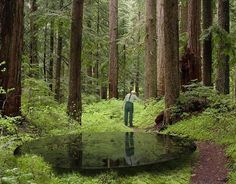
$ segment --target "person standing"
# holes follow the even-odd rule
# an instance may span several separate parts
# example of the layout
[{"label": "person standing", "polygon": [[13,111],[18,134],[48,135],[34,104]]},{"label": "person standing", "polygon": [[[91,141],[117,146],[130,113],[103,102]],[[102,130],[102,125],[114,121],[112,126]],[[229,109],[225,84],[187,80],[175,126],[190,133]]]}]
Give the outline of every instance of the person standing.
[{"label": "person standing", "polygon": [[131,90],[130,93],[125,96],[124,103],[124,121],[126,126],[128,126],[128,122],[129,123],[129,127],[133,127],[133,118],[134,106],[133,102],[140,99],[136,96],[136,92]]}]

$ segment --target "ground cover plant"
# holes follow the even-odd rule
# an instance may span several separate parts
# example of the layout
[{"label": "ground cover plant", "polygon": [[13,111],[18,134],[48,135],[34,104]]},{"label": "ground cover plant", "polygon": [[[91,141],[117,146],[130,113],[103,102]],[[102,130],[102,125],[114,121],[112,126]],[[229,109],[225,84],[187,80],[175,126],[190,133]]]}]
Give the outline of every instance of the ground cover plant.
[{"label": "ground cover plant", "polygon": [[[82,127],[67,117],[65,108],[65,104],[58,105],[57,102],[53,102],[49,107],[48,102],[52,102],[53,100],[47,91],[43,92],[38,96],[34,95],[34,90],[31,94],[32,101],[27,100],[28,91],[24,90],[24,103],[23,110],[27,115],[27,119],[31,122],[26,130],[20,122],[20,118],[10,119],[1,118],[0,122],[5,132],[0,138],[0,159],[2,164],[0,166],[0,180],[3,184],[22,183],[76,183],[80,182],[85,183],[163,183],[171,183],[176,184],[189,183],[192,170],[192,164],[194,163],[198,153],[189,158],[185,158],[184,161],[176,162],[172,162],[166,166],[160,165],[146,171],[140,171],[129,174],[120,173],[115,171],[110,171],[92,176],[88,176],[76,173],[65,174],[61,176],[56,174],[50,165],[44,161],[41,157],[34,155],[26,155],[18,158],[13,156],[13,152],[17,145],[21,145],[24,142],[32,140],[42,136],[52,136],[70,134],[74,134],[82,132],[114,132],[119,131],[124,132],[133,130],[124,126],[123,119],[123,101],[119,100],[115,100],[101,101],[88,104],[84,106],[83,115],[82,119],[83,123]],[[212,94],[212,89],[198,87],[194,91],[195,94],[187,93],[179,99],[182,103],[191,96],[205,96],[211,100],[211,104],[204,112],[188,118],[169,127],[162,133],[188,137],[199,141],[206,140],[210,140],[226,146],[227,155],[232,158],[232,162],[229,166],[231,171],[229,183],[234,183],[235,179],[235,167],[236,159],[235,138],[234,134],[236,129],[234,105],[230,97],[220,98],[216,93]],[[142,102],[135,103],[134,123],[136,128],[145,130],[148,126],[150,131],[150,126],[154,127],[155,123],[154,121],[157,114],[163,110],[163,101],[151,100],[146,103]],[[35,88],[35,94],[40,89],[45,89],[38,85],[38,89]],[[40,130],[35,135],[35,128]]]}]

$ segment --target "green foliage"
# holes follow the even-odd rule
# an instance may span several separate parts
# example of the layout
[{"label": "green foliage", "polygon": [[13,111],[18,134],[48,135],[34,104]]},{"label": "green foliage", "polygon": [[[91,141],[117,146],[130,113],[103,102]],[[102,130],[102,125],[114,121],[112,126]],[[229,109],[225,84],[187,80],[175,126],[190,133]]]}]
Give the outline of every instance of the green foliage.
[{"label": "green foliage", "polygon": [[17,167],[10,169],[8,169],[4,170],[4,174],[3,172],[4,177],[2,177],[0,181],[4,184],[18,184],[35,183],[39,184],[43,183],[47,184],[51,183],[53,175],[50,167],[44,162],[42,158],[35,156],[23,156],[25,157],[18,158],[16,164]]},{"label": "green foliage", "polygon": [[24,89],[22,97],[22,110],[23,114],[27,116],[32,122],[35,125],[42,130],[47,131],[51,130],[52,129],[65,127],[68,123],[68,118],[66,113],[65,106],[59,104],[54,100],[53,95],[48,86],[47,83],[42,80],[38,80],[30,78],[24,80]]},{"label": "green foliage", "polygon": [[18,125],[21,119],[21,117],[13,117],[15,118],[10,117],[6,117],[4,118],[0,116],[0,135],[3,134],[15,134],[17,129],[17,123]]},{"label": "green foliage", "polygon": [[174,125],[169,127],[163,133],[178,135],[186,136],[198,140],[210,140],[220,144],[226,145],[226,152],[228,156],[232,158],[233,162],[231,167],[232,171],[230,177],[230,183],[234,184],[236,180],[235,176],[236,170],[236,141],[235,137],[236,127],[236,122],[235,118],[236,114],[235,107],[235,102],[230,96],[220,95],[216,94],[212,89],[204,87],[198,87],[193,90],[188,92],[182,96],[181,95],[180,101],[185,102],[191,97],[196,96],[201,97],[205,97],[210,100],[210,105],[205,111],[205,112],[198,116],[195,116],[189,119],[181,121]]}]

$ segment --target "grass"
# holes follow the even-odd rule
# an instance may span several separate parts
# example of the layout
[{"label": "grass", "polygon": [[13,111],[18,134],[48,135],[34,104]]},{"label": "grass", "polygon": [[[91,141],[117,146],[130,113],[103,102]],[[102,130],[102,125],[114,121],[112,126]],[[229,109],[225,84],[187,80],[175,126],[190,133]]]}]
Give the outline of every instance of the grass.
[{"label": "grass", "polygon": [[168,134],[172,134],[186,136],[196,140],[208,141],[213,141],[226,147],[226,152],[227,156],[231,158],[233,164],[229,166],[231,170],[229,183],[233,184],[236,183],[236,140],[235,136],[236,128],[236,112],[231,112],[219,114],[217,118],[210,112],[206,112],[201,115],[194,117],[188,120],[185,120],[179,123],[168,128],[164,133]]}]

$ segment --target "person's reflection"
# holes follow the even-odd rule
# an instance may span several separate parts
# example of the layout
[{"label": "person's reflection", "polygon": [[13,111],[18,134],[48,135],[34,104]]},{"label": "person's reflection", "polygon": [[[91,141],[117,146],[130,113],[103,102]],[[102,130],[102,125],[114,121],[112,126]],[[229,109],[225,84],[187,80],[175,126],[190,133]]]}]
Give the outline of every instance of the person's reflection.
[{"label": "person's reflection", "polygon": [[132,132],[126,132],[125,135],[125,159],[127,164],[131,166],[134,166],[135,165],[134,156],[134,133]]}]

